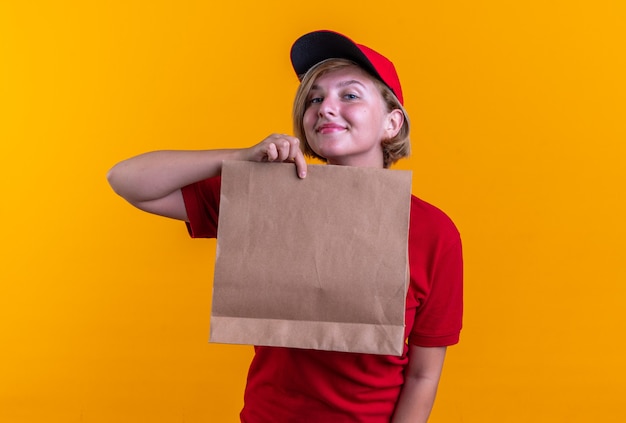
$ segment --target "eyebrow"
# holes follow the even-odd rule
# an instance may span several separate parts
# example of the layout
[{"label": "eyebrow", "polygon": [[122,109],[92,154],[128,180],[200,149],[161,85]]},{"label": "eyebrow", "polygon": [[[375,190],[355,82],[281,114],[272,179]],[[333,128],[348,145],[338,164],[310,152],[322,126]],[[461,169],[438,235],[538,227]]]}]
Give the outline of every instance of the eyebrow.
[{"label": "eyebrow", "polygon": [[[363,87],[365,87],[365,85],[361,82],[357,80],[351,79],[353,80],[348,80],[342,81],[338,84],[336,85],[339,87],[343,87],[353,85],[359,85]],[[311,90],[315,90],[320,88],[319,85],[315,84],[311,86]]]}]

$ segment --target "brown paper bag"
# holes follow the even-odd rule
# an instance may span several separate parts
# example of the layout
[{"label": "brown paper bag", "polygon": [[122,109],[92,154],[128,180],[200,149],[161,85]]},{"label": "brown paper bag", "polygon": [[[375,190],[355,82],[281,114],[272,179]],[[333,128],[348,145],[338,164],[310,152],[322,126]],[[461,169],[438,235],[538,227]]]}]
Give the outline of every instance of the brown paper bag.
[{"label": "brown paper bag", "polygon": [[353,352],[400,355],[404,346],[404,319],[408,272],[408,233],[411,185],[411,172],[405,171],[323,165],[309,165],[306,179],[297,178],[294,164],[238,162],[225,162],[223,166],[216,261],[214,279],[210,342],[275,346]]}]

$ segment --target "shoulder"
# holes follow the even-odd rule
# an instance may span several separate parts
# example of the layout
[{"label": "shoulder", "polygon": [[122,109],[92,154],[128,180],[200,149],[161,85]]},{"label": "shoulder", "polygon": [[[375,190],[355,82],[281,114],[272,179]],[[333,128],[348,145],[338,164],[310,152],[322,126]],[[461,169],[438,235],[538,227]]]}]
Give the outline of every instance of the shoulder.
[{"label": "shoulder", "polygon": [[443,211],[437,207],[413,195],[411,199],[410,220],[410,233],[413,235],[417,233],[423,237],[434,238],[450,242],[454,242],[460,239],[460,234],[455,224],[449,216]]}]

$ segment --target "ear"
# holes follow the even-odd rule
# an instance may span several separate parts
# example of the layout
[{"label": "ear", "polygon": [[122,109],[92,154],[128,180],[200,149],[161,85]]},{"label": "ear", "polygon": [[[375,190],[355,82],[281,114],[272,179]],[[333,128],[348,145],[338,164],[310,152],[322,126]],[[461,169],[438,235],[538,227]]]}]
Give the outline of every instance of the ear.
[{"label": "ear", "polygon": [[404,116],[403,112],[399,109],[393,109],[387,116],[385,126],[386,139],[391,139],[395,137],[399,132],[403,125],[404,121]]}]

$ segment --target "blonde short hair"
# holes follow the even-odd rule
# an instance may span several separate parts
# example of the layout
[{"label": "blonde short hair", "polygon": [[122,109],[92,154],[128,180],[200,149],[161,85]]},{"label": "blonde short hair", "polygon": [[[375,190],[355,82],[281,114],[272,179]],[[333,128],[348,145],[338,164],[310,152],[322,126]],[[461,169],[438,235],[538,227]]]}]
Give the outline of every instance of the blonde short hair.
[{"label": "blonde short hair", "polygon": [[[319,63],[311,68],[302,78],[295,96],[292,113],[294,134],[302,143],[303,153],[307,156],[319,159],[325,162],[325,158],[314,152],[307,141],[303,125],[303,117],[308,105],[307,98],[312,87],[319,77],[329,72],[352,66],[357,66],[354,62],[343,59],[329,59]],[[410,128],[409,119],[405,109],[391,90],[378,78],[371,76],[372,80],[377,87],[387,107],[387,113],[397,109],[401,110],[404,116],[404,122],[399,132],[395,137],[381,141],[383,151],[384,167],[387,168],[400,159],[410,155],[410,141],[409,136]]]}]

